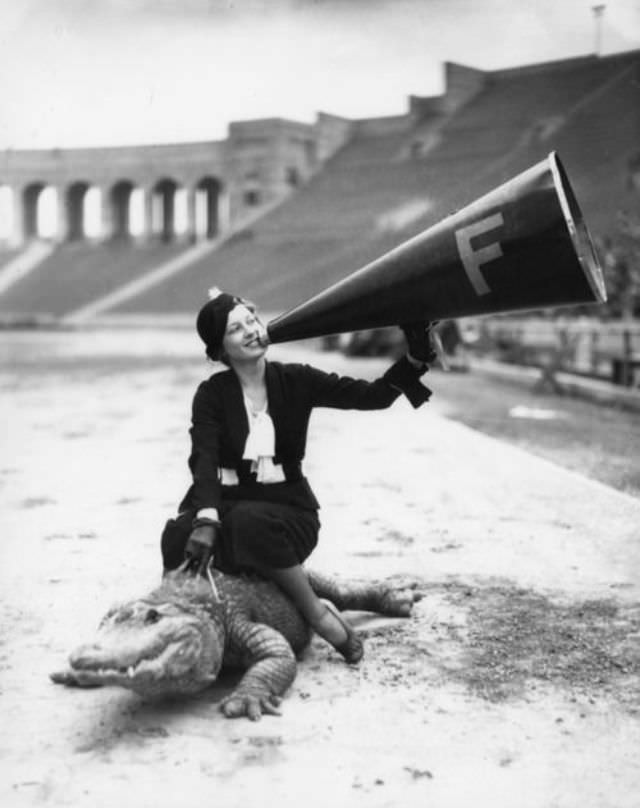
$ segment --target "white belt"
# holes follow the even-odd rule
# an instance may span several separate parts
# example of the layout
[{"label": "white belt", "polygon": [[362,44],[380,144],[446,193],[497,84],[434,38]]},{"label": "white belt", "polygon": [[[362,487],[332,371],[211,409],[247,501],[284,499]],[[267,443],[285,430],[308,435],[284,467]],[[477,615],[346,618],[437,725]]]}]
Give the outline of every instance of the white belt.
[{"label": "white belt", "polygon": [[[219,470],[219,478],[222,485],[229,486],[234,486],[239,485],[239,478],[236,470],[232,468],[227,468],[221,467]],[[286,476],[283,468],[281,464],[273,464],[271,471],[270,479],[262,484],[269,484],[282,482],[286,482]]]},{"label": "white belt", "polygon": [[219,468],[219,478],[222,484],[230,486],[233,485],[238,485],[239,481],[237,473],[235,469],[225,468]]}]

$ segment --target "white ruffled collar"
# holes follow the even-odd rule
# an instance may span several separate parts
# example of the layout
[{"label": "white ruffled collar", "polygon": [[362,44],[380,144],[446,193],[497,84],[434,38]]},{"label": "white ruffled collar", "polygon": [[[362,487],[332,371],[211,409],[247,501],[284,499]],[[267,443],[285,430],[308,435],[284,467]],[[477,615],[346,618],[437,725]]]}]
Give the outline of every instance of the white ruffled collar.
[{"label": "white ruffled collar", "polygon": [[243,395],[244,403],[248,418],[249,430],[243,455],[243,460],[251,460],[251,471],[257,473],[257,482],[264,483],[282,482],[285,478],[282,466],[274,464],[273,460],[275,453],[275,429],[266,404],[263,409],[256,411],[247,396]]}]

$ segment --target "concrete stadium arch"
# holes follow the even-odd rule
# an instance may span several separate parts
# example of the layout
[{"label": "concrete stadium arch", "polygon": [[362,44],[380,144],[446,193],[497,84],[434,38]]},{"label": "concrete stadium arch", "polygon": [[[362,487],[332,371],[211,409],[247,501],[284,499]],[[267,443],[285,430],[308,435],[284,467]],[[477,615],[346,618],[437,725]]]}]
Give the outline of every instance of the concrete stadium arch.
[{"label": "concrete stadium arch", "polygon": [[84,240],[87,234],[85,204],[90,185],[87,181],[75,181],[66,189],[65,201],[67,224],[67,231],[66,238],[71,241]]},{"label": "concrete stadium arch", "polygon": [[195,204],[193,228],[196,238],[213,239],[217,237],[220,231],[220,200],[224,186],[217,178],[210,176],[205,176],[198,181],[195,187]]},{"label": "concrete stadium arch", "polygon": [[25,186],[22,193],[23,213],[23,232],[26,239],[40,238],[42,231],[42,212],[40,209],[41,196],[46,187],[46,183],[39,181],[34,181]]},{"label": "concrete stadium arch", "polygon": [[11,241],[14,234],[14,219],[15,191],[11,186],[0,184],[0,241],[5,243]]},{"label": "concrete stadium arch", "polygon": [[[12,214],[4,217],[0,232],[12,231],[6,242],[9,247],[19,246],[34,236],[55,240],[130,238],[135,240],[214,239],[258,212],[259,207],[285,198],[300,183],[306,182],[321,164],[350,139],[353,125],[350,121],[323,113],[313,125],[278,118],[233,122],[224,140],[169,144],[34,150],[4,150],[0,162],[0,183],[13,189]],[[321,156],[312,166],[308,148],[311,141]],[[260,171],[265,175],[247,183],[246,176]],[[44,218],[38,210],[42,207],[48,212]],[[39,197],[46,191],[46,205]]]},{"label": "concrete stadium arch", "polygon": [[171,241],[176,237],[175,222],[175,210],[176,196],[179,186],[177,182],[170,177],[161,178],[153,187],[152,192],[152,234],[160,237],[162,241]]},{"label": "concrete stadium arch", "polygon": [[115,183],[110,189],[109,199],[111,211],[111,237],[117,239],[125,239],[131,237],[131,197],[135,187],[131,181],[122,179]]},{"label": "concrete stadium arch", "polygon": [[84,237],[87,239],[96,240],[102,237],[104,232],[103,211],[103,189],[96,185],[90,185],[84,197],[83,202]]}]

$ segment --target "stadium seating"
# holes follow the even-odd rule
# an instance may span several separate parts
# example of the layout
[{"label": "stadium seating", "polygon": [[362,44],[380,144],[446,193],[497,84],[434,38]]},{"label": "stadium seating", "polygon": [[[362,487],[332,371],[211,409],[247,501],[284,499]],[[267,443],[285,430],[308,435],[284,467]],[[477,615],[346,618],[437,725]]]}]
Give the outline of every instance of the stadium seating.
[{"label": "stadium seating", "polygon": [[114,241],[106,244],[70,243],[61,245],[31,273],[0,296],[0,315],[18,318],[23,314],[61,316],[80,307],[141,275],[184,249],[184,246],[156,243],[142,244],[135,246],[127,242]]},{"label": "stadium seating", "polygon": [[[119,314],[192,312],[201,302],[207,288],[215,284],[254,299],[265,311],[283,311],[346,275],[557,150],[562,158],[592,234],[606,234],[615,227],[616,212],[637,202],[637,193],[627,181],[628,164],[640,147],[640,110],[637,103],[640,57],[637,51],[604,58],[591,57],[488,73],[483,89],[460,108],[447,112],[445,107],[424,118],[408,116],[377,127],[370,121],[356,123],[353,138],[323,166],[322,170],[277,208],[236,235],[211,254],[162,283],[119,305],[114,311]],[[86,245],[61,247],[35,274],[0,298],[0,311],[31,310],[65,314],[172,256],[180,247],[163,245],[91,247]]]},{"label": "stadium seating", "polygon": [[[358,135],[292,200],[253,227],[250,237],[228,245],[201,266],[191,268],[188,279],[177,277],[145,298],[152,310],[174,307],[193,305],[194,291],[205,290],[212,282],[247,293],[269,310],[283,310],[345,276],[392,247],[557,150],[562,157],[588,223],[594,234],[613,228],[616,206],[624,204],[629,193],[624,177],[626,163],[640,142],[636,89],[628,73],[638,69],[638,55],[605,60],[587,59],[540,68],[504,71],[492,75],[484,91],[447,119],[436,119],[431,127],[438,132],[437,142],[421,157],[412,156],[410,144],[430,127],[419,121],[402,133]],[[383,215],[406,204],[409,199],[429,202],[425,213],[395,232],[383,231],[377,225]],[[131,301],[139,309],[144,301]]]}]

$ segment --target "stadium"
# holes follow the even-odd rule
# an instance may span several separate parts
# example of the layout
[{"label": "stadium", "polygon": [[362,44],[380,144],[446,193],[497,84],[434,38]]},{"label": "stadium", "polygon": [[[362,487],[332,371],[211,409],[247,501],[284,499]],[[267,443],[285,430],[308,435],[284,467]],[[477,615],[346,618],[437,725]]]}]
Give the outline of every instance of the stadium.
[{"label": "stadium", "polygon": [[[403,114],[353,118],[321,110],[310,123],[279,115],[233,120],[224,139],[85,147],[0,151],[0,383],[5,427],[0,477],[3,546],[0,611],[4,757],[0,801],[7,806],[191,805],[379,808],[396,807],[635,808],[640,785],[637,762],[640,704],[640,475],[637,461],[640,444],[640,49],[490,69],[444,62],[442,93],[408,96]],[[355,610],[348,617],[367,644],[361,667],[348,665],[317,635],[299,658],[296,677],[282,699],[282,716],[228,721],[219,708],[238,680],[231,672],[194,697],[150,702],[117,687],[63,688],[50,681],[112,603],[156,587],[160,574],[159,534],[190,478],[187,461],[192,393],[218,366],[208,362],[194,328],[195,315],[212,285],[255,300],[266,319],[286,312],[558,152],[593,239],[607,286],[608,302],[448,320],[439,324],[444,354],[424,378],[435,395],[417,410],[401,397],[385,411],[316,406],[304,465],[322,501],[322,532],[312,566],[358,580],[388,581],[413,603],[410,619]],[[386,328],[270,345],[270,359],[368,381],[378,380],[406,345],[399,328]],[[202,3],[139,2],[144,9],[178,7],[177,19]],[[177,28],[164,28],[162,41],[175,41]],[[291,1],[286,10],[316,3]]]},{"label": "stadium", "polygon": [[[268,310],[287,309],[534,164],[554,149],[561,155],[594,238],[600,243],[621,238],[621,218],[637,212],[640,181],[638,83],[640,75],[640,51],[602,57],[593,56],[490,72],[450,63],[445,64],[445,92],[437,97],[409,97],[406,115],[353,121],[321,113],[311,125],[276,118],[232,123],[225,142],[122,148],[4,152],[0,164],[0,184],[6,209],[0,304],[3,320],[36,317],[77,320],[76,313],[158,315],[191,312],[210,283],[241,288]],[[176,268],[163,276],[159,270],[170,262]],[[33,247],[45,233],[45,247]]]}]

